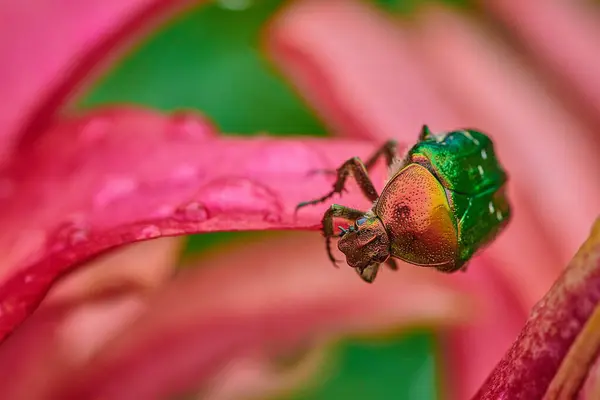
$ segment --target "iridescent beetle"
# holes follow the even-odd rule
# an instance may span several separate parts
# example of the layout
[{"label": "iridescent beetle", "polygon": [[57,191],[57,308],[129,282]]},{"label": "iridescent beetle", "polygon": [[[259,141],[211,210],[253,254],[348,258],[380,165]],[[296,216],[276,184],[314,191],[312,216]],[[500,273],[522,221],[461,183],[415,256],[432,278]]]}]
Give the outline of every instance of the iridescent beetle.
[{"label": "iridescent beetle", "polygon": [[[495,156],[493,144],[489,137],[475,130],[460,130],[435,135],[424,125],[417,142],[401,160],[396,158],[396,141],[388,141],[363,164],[358,157],[351,158],[335,171],[323,171],[337,175],[332,192],[316,200],[300,203],[297,208],[323,202],[344,190],[346,179],[352,174],[363,193],[374,205],[366,212],[334,204],[324,214],[322,222],[329,257],[335,266],[337,261],[331,253],[331,239],[339,236],[338,248],[346,257],[347,264],[354,268],[365,281],[372,283],[382,262],[394,270],[398,269],[394,258],[419,266],[434,267],[443,272],[453,272],[466,269],[466,264],[473,255],[492,241],[505,227],[510,219],[511,211],[505,190],[507,175]],[[379,196],[367,173],[381,156],[385,156],[391,176]],[[334,233],[334,218],[342,218],[352,223],[347,230],[340,227],[341,233]]]}]

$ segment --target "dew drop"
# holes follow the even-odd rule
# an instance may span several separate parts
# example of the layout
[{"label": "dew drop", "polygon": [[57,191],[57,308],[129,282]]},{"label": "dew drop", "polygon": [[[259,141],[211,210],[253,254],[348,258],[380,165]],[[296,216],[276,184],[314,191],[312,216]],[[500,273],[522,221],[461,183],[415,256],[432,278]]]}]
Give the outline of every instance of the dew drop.
[{"label": "dew drop", "polygon": [[34,275],[32,274],[26,274],[23,279],[24,283],[28,284],[33,282],[34,280]]},{"label": "dew drop", "polygon": [[477,167],[480,174],[482,176],[484,175],[484,171],[482,166],[480,165],[477,166]]},{"label": "dew drop", "polygon": [[137,182],[130,178],[120,177],[116,178],[112,178],[106,181],[104,185],[98,190],[93,199],[94,206],[99,208],[104,207],[118,199],[131,193],[138,188]]},{"label": "dew drop", "polygon": [[[286,143],[271,139],[265,139],[264,141],[260,141],[258,149],[247,159],[247,163],[239,167],[251,175],[260,176],[269,171],[276,171],[280,174],[300,174],[304,177],[307,173],[307,165],[312,169],[332,169],[323,155],[316,150],[303,143]],[[331,179],[324,174],[323,179]]]},{"label": "dew drop", "polygon": [[137,239],[148,239],[155,238],[161,236],[161,231],[159,227],[155,225],[148,225],[143,228],[142,228],[137,236]]},{"label": "dew drop", "polygon": [[241,178],[229,178],[215,181],[202,188],[199,193],[202,197],[203,201],[212,212],[229,213],[257,214],[265,216],[271,213],[278,214],[282,212],[282,207],[278,200],[278,197],[267,187],[259,183],[249,179]]},{"label": "dew drop", "polygon": [[90,230],[87,224],[83,220],[82,218],[75,218],[59,225],[52,236],[50,243],[53,251],[59,251],[71,246],[76,245],[85,241],[89,238]]},{"label": "dew drop", "polygon": [[173,217],[178,220],[185,222],[202,222],[208,219],[208,212],[206,208],[200,203],[196,201],[192,201],[177,208],[174,213]]},{"label": "dew drop", "polygon": [[488,206],[489,206],[489,209],[490,213],[494,213],[495,209],[495,208],[492,202],[490,202]]},{"label": "dew drop", "polygon": [[215,131],[211,123],[200,115],[192,112],[178,112],[172,116],[170,126],[168,131],[173,137],[181,139],[204,139],[216,136]]},{"label": "dew drop", "polygon": [[487,158],[487,153],[485,149],[482,149],[481,151],[481,155],[482,159],[486,160]]}]

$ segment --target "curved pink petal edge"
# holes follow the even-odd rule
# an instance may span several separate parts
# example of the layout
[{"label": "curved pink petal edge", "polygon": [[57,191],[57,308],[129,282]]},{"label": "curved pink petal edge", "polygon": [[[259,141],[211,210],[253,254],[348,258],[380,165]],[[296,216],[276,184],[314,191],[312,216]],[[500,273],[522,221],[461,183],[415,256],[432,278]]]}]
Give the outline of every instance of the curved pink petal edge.
[{"label": "curved pink petal edge", "polygon": [[3,128],[0,134],[0,163],[4,163],[11,155],[11,150],[25,135],[27,140],[34,139],[36,134],[48,126],[64,101],[81,82],[88,79],[90,71],[95,70],[108,54],[114,55],[114,50],[123,46],[133,35],[142,33],[146,28],[162,21],[187,4],[200,2],[169,0],[93,0],[82,2],[74,0],[44,0],[36,2],[36,8],[23,5],[21,1],[5,1],[0,6],[0,54],[3,60],[11,60],[0,65],[0,78],[3,94],[0,110],[0,124]]},{"label": "curved pink petal edge", "polygon": [[597,219],[590,236],[577,253],[567,268],[548,293],[533,309],[527,323],[512,346],[490,375],[474,399],[541,399],[546,393],[550,383],[556,374],[566,354],[600,301],[600,219]]},{"label": "curved pink petal edge", "polygon": [[[4,228],[0,234],[0,247],[5,258],[0,271],[3,283],[0,287],[0,340],[4,338],[36,308],[54,281],[81,263],[106,250],[129,243],[160,237],[213,231],[319,229],[321,217],[326,205],[307,207],[294,214],[298,202],[320,197],[331,189],[332,178],[324,175],[308,175],[314,169],[334,169],[351,156],[367,157],[376,147],[368,142],[314,139],[277,139],[266,137],[240,138],[217,137],[211,124],[199,116],[188,112],[167,116],[139,109],[110,109],[59,123],[43,135],[12,165],[0,174],[0,184],[4,189],[0,198],[0,216]],[[350,186],[350,192],[343,197],[344,204],[367,209],[369,204]],[[385,168],[379,168],[373,173],[376,184],[383,184]]]},{"label": "curved pink petal edge", "polygon": [[[325,342],[345,334],[370,334],[384,330],[417,325],[443,327],[464,323],[474,310],[472,297],[448,284],[446,275],[432,269],[403,265],[396,271],[384,270],[374,285],[364,284],[350,267],[334,269],[323,251],[323,239],[313,232],[288,232],[267,241],[230,246],[233,251],[220,251],[202,259],[195,268],[188,269],[155,292],[146,301],[146,312],[105,346],[88,365],[68,373],[50,398],[86,399],[91,398],[114,399],[163,398],[195,388],[209,389],[215,376],[228,373],[233,362],[241,357],[259,354],[276,356]],[[8,340],[7,347],[15,346]],[[27,323],[37,318],[37,313]]]}]

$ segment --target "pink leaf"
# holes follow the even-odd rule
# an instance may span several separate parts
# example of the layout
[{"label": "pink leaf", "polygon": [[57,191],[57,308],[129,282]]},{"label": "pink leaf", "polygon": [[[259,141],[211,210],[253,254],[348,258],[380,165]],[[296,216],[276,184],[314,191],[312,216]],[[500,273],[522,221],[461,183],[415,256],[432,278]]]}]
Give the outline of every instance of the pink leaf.
[{"label": "pink leaf", "polygon": [[[308,176],[309,171],[323,168],[334,169],[347,158],[354,156],[366,157],[374,148],[371,144],[337,140],[290,139],[280,140],[264,137],[248,139],[214,137],[211,125],[197,115],[181,114],[167,118],[144,110],[107,110],[93,115],[60,123],[45,134],[6,171],[0,176],[5,192],[0,201],[0,216],[4,228],[0,235],[0,247],[4,256],[1,273],[4,282],[0,289],[0,338],[4,337],[36,307],[54,280],[78,264],[105,250],[127,243],[161,237],[222,230],[319,229],[321,215],[327,205],[303,208],[295,219],[294,209],[299,202],[319,197],[331,189],[331,178],[323,175]],[[368,202],[354,192],[344,197],[345,204],[366,208]],[[375,173],[375,182],[383,183],[382,168]]]},{"label": "pink leaf", "polygon": [[165,0],[93,0],[82,2],[75,0],[3,1],[0,7],[0,55],[3,61],[0,65],[0,75],[3,96],[0,108],[0,165],[11,155],[11,151],[24,134],[30,140],[46,128],[66,98],[82,80],[89,78],[89,73],[115,49],[151,23],[167,16],[186,2]]}]

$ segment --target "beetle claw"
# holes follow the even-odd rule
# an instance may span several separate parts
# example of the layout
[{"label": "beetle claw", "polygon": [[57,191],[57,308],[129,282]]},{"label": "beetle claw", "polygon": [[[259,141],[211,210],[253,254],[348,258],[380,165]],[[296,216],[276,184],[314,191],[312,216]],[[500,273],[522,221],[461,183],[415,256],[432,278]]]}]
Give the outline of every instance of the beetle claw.
[{"label": "beetle claw", "polygon": [[335,268],[339,268],[338,263],[339,262],[341,262],[335,258],[332,253],[331,248],[331,238],[329,237],[327,237],[326,242],[326,247],[328,256]]}]

